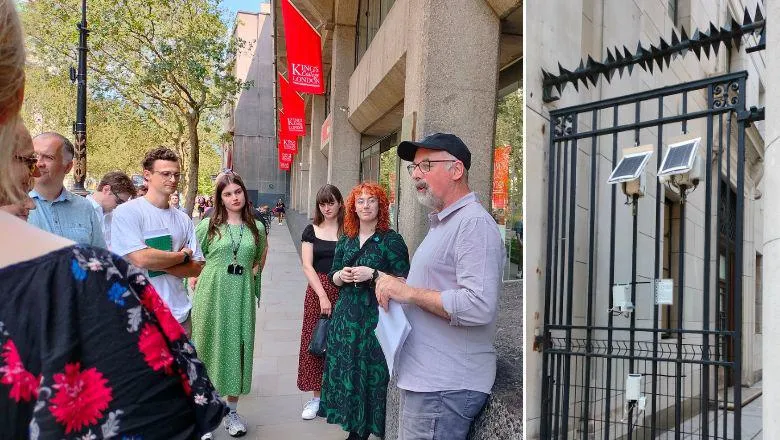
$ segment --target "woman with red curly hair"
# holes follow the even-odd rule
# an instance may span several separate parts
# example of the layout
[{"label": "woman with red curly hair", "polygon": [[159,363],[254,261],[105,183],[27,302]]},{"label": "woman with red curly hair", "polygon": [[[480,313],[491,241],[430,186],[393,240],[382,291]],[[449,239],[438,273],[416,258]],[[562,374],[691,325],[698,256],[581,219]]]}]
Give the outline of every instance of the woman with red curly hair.
[{"label": "woman with red curly hair", "polygon": [[409,270],[408,250],[403,238],[389,227],[389,204],[385,191],[377,183],[360,183],[350,192],[345,205],[344,233],[337,245],[329,278],[339,289],[339,296],[332,314],[329,330],[319,412],[330,423],[338,424],[349,433],[348,440],[367,439],[371,433],[379,437],[384,437],[386,395],[389,378],[388,370],[382,350],[374,333],[378,319],[378,305],[374,291],[376,279],[381,275],[406,277]]}]

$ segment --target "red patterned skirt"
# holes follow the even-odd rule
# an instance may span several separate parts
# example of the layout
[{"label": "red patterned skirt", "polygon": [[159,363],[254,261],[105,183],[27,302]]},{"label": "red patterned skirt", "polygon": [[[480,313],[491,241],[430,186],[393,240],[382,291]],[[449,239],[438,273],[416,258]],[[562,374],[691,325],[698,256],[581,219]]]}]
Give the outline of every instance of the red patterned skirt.
[{"label": "red patterned skirt", "polygon": [[[307,289],[304,301],[304,309],[299,358],[297,385],[301,391],[320,391],[324,367],[324,358],[317,357],[309,354],[308,347],[315,327],[320,315],[320,310],[319,299],[317,295],[310,285]],[[317,273],[321,283],[331,303],[332,309],[335,308],[336,301],[338,297],[339,289],[328,279],[328,273]]]}]

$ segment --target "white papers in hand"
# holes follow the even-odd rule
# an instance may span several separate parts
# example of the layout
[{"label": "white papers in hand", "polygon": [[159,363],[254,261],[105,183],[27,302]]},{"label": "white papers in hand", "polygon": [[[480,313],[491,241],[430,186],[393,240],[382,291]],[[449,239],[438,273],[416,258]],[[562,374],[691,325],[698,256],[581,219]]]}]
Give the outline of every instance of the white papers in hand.
[{"label": "white papers in hand", "polygon": [[404,342],[411,330],[411,326],[400,304],[391,300],[387,312],[380,306],[377,326],[375,330],[375,334],[385,355],[390,377],[392,377],[394,365],[397,360],[402,346]]}]

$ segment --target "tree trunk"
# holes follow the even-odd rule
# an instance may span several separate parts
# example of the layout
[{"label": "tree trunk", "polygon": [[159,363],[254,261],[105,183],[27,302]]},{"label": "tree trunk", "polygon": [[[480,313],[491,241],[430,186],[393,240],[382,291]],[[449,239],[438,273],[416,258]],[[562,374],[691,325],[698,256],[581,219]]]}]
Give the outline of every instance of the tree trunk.
[{"label": "tree trunk", "polygon": [[197,195],[198,189],[199,153],[199,139],[198,135],[199,113],[196,111],[191,111],[187,116],[187,122],[190,148],[187,175],[187,181],[185,199],[185,209],[191,217]]}]

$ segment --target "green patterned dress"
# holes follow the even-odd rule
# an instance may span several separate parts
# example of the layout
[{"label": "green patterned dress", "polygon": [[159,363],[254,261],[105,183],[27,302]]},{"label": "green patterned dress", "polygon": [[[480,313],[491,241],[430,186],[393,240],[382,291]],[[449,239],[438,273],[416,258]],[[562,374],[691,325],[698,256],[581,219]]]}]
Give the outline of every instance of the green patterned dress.
[{"label": "green patterned dress", "polygon": [[[382,350],[374,333],[378,319],[378,306],[373,285],[370,281],[355,285],[351,283],[341,286],[332,316],[328,333],[327,348],[321,395],[320,414],[330,423],[341,425],[345,431],[357,433],[362,436],[372,433],[380,437],[384,437],[386,396],[389,377],[388,370]],[[363,246],[370,246],[351,266],[367,266],[392,275],[406,277],[409,270],[408,249],[402,237],[393,230],[383,233],[376,233],[365,242]],[[333,265],[329,277],[349,263],[360,248],[359,239],[344,236],[339,240],[335,252]]]},{"label": "green patterned dress", "polygon": [[[251,275],[254,263],[260,262],[266,246],[266,237],[263,224],[258,221],[254,222],[259,230],[260,245],[256,246],[251,231],[246,227],[241,237],[241,225],[220,225],[218,234],[211,240],[206,239],[210,219],[205,219],[196,226],[196,235],[206,261],[198,280],[193,300],[192,317],[192,337],[200,358],[206,365],[210,378],[216,389],[223,396],[237,396],[250,393],[251,387],[256,310],[255,297],[259,298],[261,272],[256,276]],[[231,232],[236,243],[241,238],[238,253],[238,263],[244,266],[244,275],[228,274],[227,268],[232,262]]]}]

